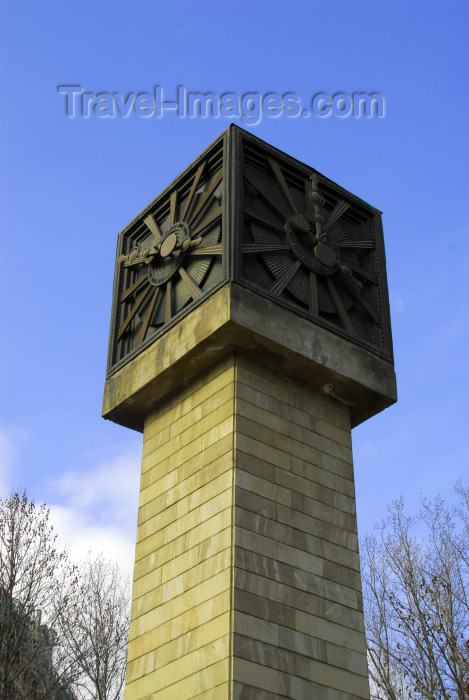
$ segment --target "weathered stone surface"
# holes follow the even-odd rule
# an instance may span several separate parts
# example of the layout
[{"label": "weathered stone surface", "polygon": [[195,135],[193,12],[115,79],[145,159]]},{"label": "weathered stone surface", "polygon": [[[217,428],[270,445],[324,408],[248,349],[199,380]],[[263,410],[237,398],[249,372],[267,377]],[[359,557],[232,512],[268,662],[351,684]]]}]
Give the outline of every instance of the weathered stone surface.
[{"label": "weathered stone surface", "polygon": [[268,518],[261,514],[248,509],[241,508],[241,503],[249,505],[243,497],[246,492],[241,493],[237,492],[237,512],[239,516],[239,524],[251,531],[266,535],[270,531],[272,537],[280,543],[294,546],[329,562],[337,563],[356,572],[360,571],[358,554],[333,543],[322,540],[317,534],[311,531],[314,527],[306,527],[310,524],[303,518],[305,528],[298,527],[302,524],[300,518],[291,525],[291,520],[286,516],[286,522],[281,520],[277,510],[277,515],[273,514]]},{"label": "weathered stone surface", "polygon": [[[336,688],[337,684],[331,685],[322,685],[317,682],[304,679],[267,667],[245,659],[235,658],[233,666],[233,677],[235,692],[234,697],[250,697],[249,693],[251,686],[257,692],[264,690],[273,694],[277,697],[293,700],[303,700],[311,698],[315,700],[362,700],[365,695],[355,694],[355,688],[351,687],[347,690],[343,691]],[[263,695],[253,695],[254,699]],[[235,695],[241,691],[244,695]],[[330,681],[326,678],[326,682]]]},{"label": "weathered stone surface", "polygon": [[217,620],[230,608],[230,600],[231,592],[228,587],[224,592],[213,596],[206,601],[185,610],[147,632],[129,641],[128,654],[128,662],[150,653],[165,644],[192,630],[202,628],[206,623]]},{"label": "weathered stone surface", "polygon": [[[265,498],[263,496],[241,488],[238,483],[237,494],[237,503],[239,507],[259,514],[313,535],[337,546],[350,550],[358,555],[358,539],[356,533],[350,533],[334,525],[328,524],[310,515],[292,509]],[[334,559],[331,553],[335,548],[328,548],[328,556]]]},{"label": "weathered stone surface", "polygon": [[290,490],[306,495],[322,504],[341,510],[355,516],[355,499],[339,492],[330,487],[322,486],[312,481],[307,480],[302,476],[296,474],[289,469],[276,467],[267,459],[271,452],[264,449],[264,459],[259,459],[238,449],[238,468],[263,478]]},{"label": "weathered stone surface", "polygon": [[251,472],[240,468],[237,472],[237,484],[245,490],[254,492],[260,496],[276,502],[291,509],[314,517],[328,524],[335,526],[352,533],[356,534],[356,517],[323,503],[319,500],[310,498],[303,493],[278,485],[274,480],[261,478]]}]

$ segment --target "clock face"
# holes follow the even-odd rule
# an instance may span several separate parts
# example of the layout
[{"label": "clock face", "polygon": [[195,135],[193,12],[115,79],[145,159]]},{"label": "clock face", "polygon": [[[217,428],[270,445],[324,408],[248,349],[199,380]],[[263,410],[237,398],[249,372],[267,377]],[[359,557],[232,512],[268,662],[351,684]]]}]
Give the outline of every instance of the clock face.
[{"label": "clock face", "polygon": [[378,212],[305,166],[301,170],[291,162],[275,156],[275,152],[261,151],[245,138],[243,143],[244,161],[242,182],[244,225],[241,229],[241,276],[250,283],[262,289],[264,293],[338,333],[378,348],[385,347],[386,329],[381,319],[381,295],[377,236],[380,232],[380,217]]},{"label": "clock face", "polygon": [[111,369],[117,367],[147,345],[165,328],[175,321],[184,310],[199,299],[222,279],[222,215],[223,175],[221,159],[209,154],[186,174],[178,179],[175,185],[151,204],[120,236],[116,275],[116,289],[111,347]]}]

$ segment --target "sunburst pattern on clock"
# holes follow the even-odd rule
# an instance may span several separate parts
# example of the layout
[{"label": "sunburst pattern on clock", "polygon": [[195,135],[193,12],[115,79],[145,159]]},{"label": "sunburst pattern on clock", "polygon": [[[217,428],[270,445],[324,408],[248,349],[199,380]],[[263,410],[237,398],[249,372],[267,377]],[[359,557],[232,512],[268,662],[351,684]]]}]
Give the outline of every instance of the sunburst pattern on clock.
[{"label": "sunburst pattern on clock", "polygon": [[183,308],[203,295],[204,291],[219,280],[222,250],[222,168],[215,169],[206,157],[198,166],[194,172],[171,191],[164,201],[158,200],[137,219],[132,228],[123,238],[123,251],[118,258],[119,289],[115,343],[115,363],[143,345],[166,324],[172,321]]},{"label": "sunburst pattern on clock", "polygon": [[294,305],[323,322],[353,336],[374,342],[380,332],[376,243],[373,231],[366,221],[370,218],[351,198],[342,196],[318,179],[318,175],[313,170],[308,174],[296,171],[273,155],[254,153],[251,145],[247,143],[243,171],[243,209],[245,225],[241,245],[243,276],[286,304]]}]

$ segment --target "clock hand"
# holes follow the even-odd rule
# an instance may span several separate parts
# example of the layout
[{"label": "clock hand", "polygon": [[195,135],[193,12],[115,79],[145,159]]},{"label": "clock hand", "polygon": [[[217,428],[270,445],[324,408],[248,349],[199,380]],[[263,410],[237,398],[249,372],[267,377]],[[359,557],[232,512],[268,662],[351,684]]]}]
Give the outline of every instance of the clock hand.
[{"label": "clock hand", "polygon": [[350,268],[345,264],[340,264],[340,269],[344,276],[352,283],[355,288],[359,291],[363,290],[363,285],[353,274]]},{"label": "clock hand", "polygon": [[203,240],[201,236],[196,237],[198,238],[192,239],[190,237],[186,237],[183,241],[181,245],[182,250],[184,251],[190,248],[191,247],[195,247],[199,245],[202,241]]},{"label": "clock hand", "polygon": [[136,248],[132,249],[128,255],[121,255],[118,261],[123,263],[125,268],[134,265],[144,262],[150,265],[156,254],[162,258],[169,257],[176,250],[180,248],[183,252],[190,248],[198,246],[203,240],[201,235],[194,239],[187,237],[179,244],[175,235],[171,233],[161,244],[151,245],[141,252]]},{"label": "clock hand", "polygon": [[322,230],[323,217],[320,211],[320,206],[323,206],[325,201],[323,195],[318,191],[317,184],[317,175],[313,174],[310,179],[311,181],[311,187],[310,196],[312,200],[315,224],[316,234],[313,239],[315,243],[321,242],[325,242],[326,238]]},{"label": "clock hand", "polygon": [[144,262],[150,263],[153,259],[153,258],[159,251],[160,245],[151,245],[143,251],[139,252],[138,248],[132,249],[128,255],[121,255],[118,260],[123,263],[125,267],[126,267]]}]

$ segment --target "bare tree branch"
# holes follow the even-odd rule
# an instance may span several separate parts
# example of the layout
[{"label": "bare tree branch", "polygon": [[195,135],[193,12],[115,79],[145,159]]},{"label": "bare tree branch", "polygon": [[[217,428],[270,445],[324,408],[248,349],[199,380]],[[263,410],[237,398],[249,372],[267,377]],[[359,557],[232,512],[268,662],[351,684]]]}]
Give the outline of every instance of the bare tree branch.
[{"label": "bare tree branch", "polygon": [[72,593],[81,604],[74,606],[75,613],[74,617],[64,616],[61,622],[61,630],[70,656],[80,668],[80,677],[74,688],[77,696],[86,700],[119,700],[123,694],[125,675],[130,606],[130,583],[123,579],[117,566],[108,561],[102,555],[93,560],[90,555],[80,569],[80,586]]},{"label": "bare tree branch", "polygon": [[[469,696],[469,611],[468,602],[469,562],[469,490],[458,484],[459,506],[449,510],[440,498],[424,502],[420,514],[414,519],[405,514],[402,500],[391,505],[388,518],[381,526],[379,535],[366,538],[362,547],[363,578],[369,661],[374,698],[386,700],[409,698],[432,700],[467,700]],[[415,531],[426,535],[417,537]]]},{"label": "bare tree branch", "polygon": [[52,700],[63,697],[75,676],[74,665],[64,650],[57,635],[56,628],[59,617],[70,614],[70,600],[61,594],[65,581],[69,591],[73,591],[77,584],[76,571],[69,561],[66,552],[57,546],[57,536],[49,522],[49,511],[45,505],[38,505],[33,501],[28,501],[26,494],[15,493],[11,498],[0,499],[0,700]]}]

